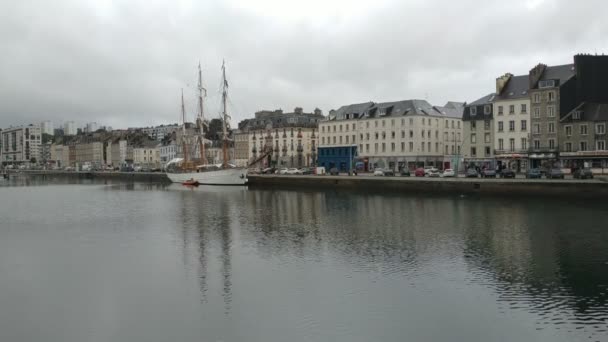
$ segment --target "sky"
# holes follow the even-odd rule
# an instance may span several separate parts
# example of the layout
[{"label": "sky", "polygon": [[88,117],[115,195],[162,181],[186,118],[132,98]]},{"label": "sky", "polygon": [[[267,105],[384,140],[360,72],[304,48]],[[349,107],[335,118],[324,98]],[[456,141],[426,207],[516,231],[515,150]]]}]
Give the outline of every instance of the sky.
[{"label": "sky", "polygon": [[221,103],[221,64],[225,59],[229,84],[229,109],[233,125],[263,109],[282,109],[287,112],[301,106],[308,113],[319,107],[325,114],[346,104],[370,101],[377,102],[424,98],[436,106],[451,101],[471,102],[495,90],[495,78],[505,73],[525,74],[537,63],[555,65],[571,63],[575,53],[608,53],[608,0],[534,0],[366,0],[232,0],[216,1],[194,0],[132,0],[128,1],[92,0],[2,0],[0,6],[0,128],[51,120],[57,126],[65,121],[74,121],[80,125],[93,121],[116,128],[137,127],[178,122],[181,116],[180,93],[183,88],[187,115],[190,120],[196,116],[196,74],[199,60],[203,70],[203,83],[207,89],[206,118],[218,117]]}]

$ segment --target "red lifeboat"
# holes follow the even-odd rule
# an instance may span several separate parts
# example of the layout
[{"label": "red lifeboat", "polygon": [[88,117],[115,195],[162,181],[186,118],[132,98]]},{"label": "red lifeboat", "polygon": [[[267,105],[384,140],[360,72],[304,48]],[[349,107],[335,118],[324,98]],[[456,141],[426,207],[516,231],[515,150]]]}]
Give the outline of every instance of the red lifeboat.
[{"label": "red lifeboat", "polygon": [[182,182],[182,185],[189,186],[198,186],[200,184],[197,180],[191,179],[189,180],[185,180],[187,181]]}]

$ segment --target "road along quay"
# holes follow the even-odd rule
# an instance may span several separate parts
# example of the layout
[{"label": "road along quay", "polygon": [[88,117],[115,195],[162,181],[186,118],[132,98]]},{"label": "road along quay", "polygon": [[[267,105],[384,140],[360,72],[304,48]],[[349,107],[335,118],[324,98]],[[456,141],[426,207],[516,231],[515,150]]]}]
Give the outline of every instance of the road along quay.
[{"label": "road along quay", "polygon": [[248,175],[249,185],[254,188],[301,189],[313,189],[358,190],[377,193],[388,192],[394,192],[416,194],[437,194],[441,193],[450,194],[475,194],[505,196],[538,196],[542,197],[553,196],[568,198],[608,198],[608,182],[600,178],[589,180],[577,180],[571,179],[561,180],[541,179],[461,178],[398,177],[334,176],[306,176],[268,175]]}]

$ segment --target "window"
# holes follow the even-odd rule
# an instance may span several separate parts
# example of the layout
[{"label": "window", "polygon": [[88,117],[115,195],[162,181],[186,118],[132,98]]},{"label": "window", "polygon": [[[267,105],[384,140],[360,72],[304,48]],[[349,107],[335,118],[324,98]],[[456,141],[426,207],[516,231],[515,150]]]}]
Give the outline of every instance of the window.
[{"label": "window", "polygon": [[451,121],[451,128],[454,129],[455,128],[454,125],[454,121]]},{"label": "window", "polygon": [[474,157],[476,156],[476,149],[475,147],[471,147],[471,156]]},{"label": "window", "polygon": [[515,151],[515,140],[514,138],[510,138],[509,143],[510,151]]},{"label": "window", "polygon": [[565,151],[568,152],[572,152],[572,143],[570,142],[566,142],[565,145]]},{"label": "window", "polygon": [[405,152],[405,142],[401,142],[401,152]]},{"label": "window", "polygon": [[596,129],[596,134],[605,134],[605,124],[603,123],[599,124],[596,124],[595,131]]},{"label": "window", "polygon": [[540,108],[538,107],[534,107],[533,110],[533,117],[536,118],[540,118]]},{"label": "window", "polygon": [[484,129],[486,130],[490,130],[491,126],[491,124],[490,120],[485,120],[484,123]]},{"label": "window", "polygon": [[526,150],[527,148],[527,139],[525,138],[521,138],[521,148],[522,150]]},{"label": "window", "polygon": [[449,154],[448,150],[449,146],[447,144],[443,146],[445,146],[445,153],[443,154],[447,154],[445,155]]},{"label": "window", "polygon": [[405,137],[405,131],[401,131],[401,138],[404,139]]},{"label": "window", "polygon": [[551,91],[547,93],[548,102],[549,101],[555,101],[555,92]]},{"label": "window", "polygon": [[503,115],[503,106],[498,106],[498,115]]},{"label": "window", "polygon": [[413,120],[414,122],[413,118],[410,118],[409,120],[409,124],[410,126],[413,125]]},{"label": "window", "polygon": [[568,125],[569,126],[564,126],[565,134],[565,135],[569,137],[572,136],[572,126]]},{"label": "window", "polygon": [[470,107],[470,112],[471,116],[476,116],[477,110],[478,109],[474,106]]},{"label": "window", "polygon": [[521,104],[521,106],[520,110],[521,114],[526,114],[527,112],[527,105],[525,104]]},{"label": "window", "polygon": [[394,133],[396,132],[392,131],[391,134],[392,139],[395,139],[396,134]]},{"label": "window", "polygon": [[395,125],[395,120],[393,119],[391,119],[391,127],[394,127]]},{"label": "window", "polygon": [[386,120],[382,120],[382,127],[385,127],[386,122],[384,121]]},{"label": "window", "polygon": [[491,114],[491,105],[485,105],[484,108],[484,114]]},{"label": "window", "polygon": [[486,143],[490,143],[491,141],[491,134],[489,133],[485,133],[484,138],[484,142]]},{"label": "window", "polygon": [[348,133],[349,129],[349,125],[347,125],[349,124],[345,125],[345,129]]},{"label": "window", "polygon": [[425,148],[425,143],[423,142],[421,142],[421,151],[424,152]]},{"label": "window", "polygon": [[573,120],[580,120],[581,116],[581,111],[575,111],[572,116],[573,118]]},{"label": "window", "polygon": [[504,141],[501,137],[501,139],[498,139],[499,147],[498,149],[501,150],[505,149],[504,148]]},{"label": "window", "polygon": [[395,152],[395,143],[393,143],[395,142],[391,143],[391,151],[394,152]]},{"label": "window", "polygon": [[587,135],[588,133],[587,128],[588,128],[586,124],[582,125],[580,125],[580,134],[583,135]]},{"label": "window", "polygon": [[449,128],[449,124],[448,120],[445,120],[445,128]]},{"label": "window", "polygon": [[555,147],[555,141],[554,139],[550,139],[549,138],[548,143],[550,149],[554,149]]},{"label": "window", "polygon": [[366,133],[366,140],[370,140],[370,134],[368,133]]},{"label": "window", "polygon": [[550,122],[549,124],[548,122],[548,133],[555,133],[555,123]]},{"label": "window", "polygon": [[414,132],[415,131],[411,130],[409,132],[409,137],[412,138],[414,137]]},{"label": "window", "polygon": [[377,126],[378,128],[378,121],[375,121],[374,123],[376,128]]},{"label": "window", "polygon": [[475,130],[476,128],[476,121],[470,121],[470,126],[471,130]]},{"label": "window", "polygon": [[555,81],[553,80],[547,80],[543,81],[540,81],[539,84],[539,89],[553,87],[555,86]]},{"label": "window", "polygon": [[439,152],[439,144],[437,141],[435,144],[435,151],[438,152]]},{"label": "window", "polygon": [[509,108],[509,114],[514,114],[515,112],[515,105],[510,105]]},{"label": "window", "polygon": [[339,143],[342,144],[342,136],[340,136],[339,139]]},{"label": "window", "polygon": [[409,152],[413,152],[413,142],[409,142]]},{"label": "window", "polygon": [[439,131],[437,131],[436,130],[435,139],[439,139],[439,136],[438,138],[439,134]]},{"label": "window", "polygon": [[356,126],[355,127],[355,123],[352,123],[352,129],[355,130]]},{"label": "window", "polygon": [[382,152],[385,152],[386,150],[386,144],[384,143],[382,143]]},{"label": "window", "polygon": [[367,152],[368,154],[370,152],[369,145],[370,144],[365,144],[365,149]]},{"label": "window", "polygon": [[533,98],[533,102],[535,103],[539,103],[541,102],[540,93],[534,93]]},{"label": "window", "polygon": [[515,121],[511,120],[510,122],[509,120],[509,131],[511,132],[515,131]]},{"label": "window", "polygon": [[490,146],[486,146],[485,149],[485,154],[486,158],[488,155],[489,157],[491,153],[491,149]]},{"label": "window", "polygon": [[379,133],[377,132],[375,132],[375,138],[377,141],[379,137]]},{"label": "window", "polygon": [[336,127],[337,126],[333,125],[333,131],[336,132]]},{"label": "window", "polygon": [[536,149],[540,149],[540,140],[536,139],[534,141],[534,148]]},{"label": "window", "polygon": [[402,118],[401,121],[401,126],[404,126],[405,124],[405,119]]},{"label": "window", "polygon": [[378,153],[378,143],[375,143],[374,146],[374,152],[377,153]]},{"label": "window", "polygon": [[555,117],[555,107],[553,106],[547,106],[547,117]]},{"label": "window", "polygon": [[525,120],[521,120],[520,125],[521,123],[521,131],[526,131],[527,129],[527,121]]},{"label": "window", "polygon": [[501,132],[503,131],[503,123],[504,122],[500,121],[498,123],[498,131]]},{"label": "window", "polygon": [[322,132],[324,133],[325,131],[325,126],[320,127],[322,128]]},{"label": "window", "polygon": [[366,128],[369,128],[369,122],[370,121],[366,122]]},{"label": "window", "polygon": [[348,135],[345,137],[346,141],[345,141],[348,145],[349,141],[349,136]]},{"label": "window", "polygon": [[581,141],[580,144],[580,149],[578,150],[583,151],[587,151],[587,142],[585,141]]},{"label": "window", "polygon": [[602,150],[602,151],[606,149],[605,147],[606,145],[605,146],[605,142],[604,140],[600,140],[596,142],[596,150]]},{"label": "window", "polygon": [[429,141],[427,144],[428,148],[428,152],[431,152],[431,144]]},{"label": "window", "polygon": [[460,129],[461,127],[461,122],[459,121],[457,121],[457,128]]},{"label": "window", "polygon": [[322,137],[322,144],[325,144],[325,137]]},{"label": "window", "polygon": [[333,140],[333,144],[336,144],[336,138],[334,135]]},{"label": "window", "polygon": [[533,133],[538,134],[540,134],[540,124],[534,124],[533,129]]},{"label": "window", "polygon": [[425,132],[423,129],[421,133],[422,138],[425,138]]},{"label": "window", "polygon": [[471,143],[476,143],[476,134],[472,133],[470,139],[471,139]]}]

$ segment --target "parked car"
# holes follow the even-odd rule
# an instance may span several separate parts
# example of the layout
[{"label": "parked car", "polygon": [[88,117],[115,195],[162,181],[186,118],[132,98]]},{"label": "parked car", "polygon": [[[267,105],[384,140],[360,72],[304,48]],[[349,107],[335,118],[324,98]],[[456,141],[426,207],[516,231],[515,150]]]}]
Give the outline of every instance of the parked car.
[{"label": "parked car", "polygon": [[441,175],[440,171],[437,169],[432,169],[427,172],[428,177],[440,177]]},{"label": "parked car", "polygon": [[482,170],[481,175],[482,178],[496,178],[496,172],[495,170],[490,168],[485,168],[487,169]]},{"label": "parked car", "polygon": [[425,175],[425,169],[423,168],[417,168],[415,171],[415,177],[424,177]]},{"label": "parked car", "polygon": [[124,172],[134,172],[134,168],[131,166],[125,166],[121,168],[121,171]]},{"label": "parked car", "polygon": [[163,170],[159,167],[153,167],[155,168],[151,168],[151,172],[160,172]]},{"label": "parked car", "polygon": [[300,170],[302,175],[310,175],[314,173],[314,170],[311,168],[303,168]]},{"label": "parked car", "polygon": [[394,170],[390,169],[383,169],[384,173],[384,176],[393,176],[395,175]]},{"label": "parked car", "polygon": [[526,178],[533,179],[538,179],[542,178],[542,174],[540,169],[536,168],[531,168],[533,169],[529,169],[526,175]]},{"label": "parked car", "polygon": [[247,173],[250,174],[260,174],[261,172],[262,171],[258,168],[251,168],[247,170]]},{"label": "parked car", "polygon": [[445,169],[441,175],[441,177],[455,177],[455,171],[452,169]]},{"label": "parked car", "polygon": [[579,168],[578,169],[577,168],[573,174],[573,177],[577,179],[593,179],[593,174],[590,168]]},{"label": "parked car", "polygon": [[500,177],[503,178],[515,178],[515,173],[512,169],[508,168],[504,168],[500,173]]},{"label": "parked car", "polygon": [[428,175],[430,171],[438,171],[438,169],[437,169],[433,166],[425,166],[424,169],[425,175]]},{"label": "parked car", "polygon": [[373,175],[376,176],[384,176],[384,170],[380,168],[376,168],[374,171]]},{"label": "parked car", "polygon": [[329,172],[331,174],[329,175],[335,176],[333,175],[337,176],[339,175],[339,171],[338,169],[334,167],[335,168],[331,168]]},{"label": "parked car", "polygon": [[281,175],[283,175],[287,174],[288,169],[286,168],[280,168],[282,169],[278,169],[278,170],[274,172],[279,174]]},{"label": "parked car", "polygon": [[298,174],[299,170],[296,168],[289,168],[285,173],[285,174],[290,175],[294,175]]},{"label": "parked car", "polygon": [[552,168],[547,175],[548,178],[553,179],[564,179],[565,177],[565,176],[562,170],[558,168]]},{"label": "parked car", "polygon": [[266,168],[260,171],[261,173],[266,174],[272,174],[276,173],[277,169],[278,168],[273,167],[270,167]]},{"label": "parked car", "polygon": [[479,175],[476,169],[472,168],[468,168],[470,169],[467,169],[466,174],[465,173],[466,178],[475,178],[479,177]]},{"label": "parked car", "polygon": [[410,174],[410,170],[407,168],[402,168],[400,171],[400,175],[403,176],[408,176],[409,178]]},{"label": "parked car", "polygon": [[142,168],[141,166],[137,165],[133,167],[133,171],[136,172],[141,172]]}]

